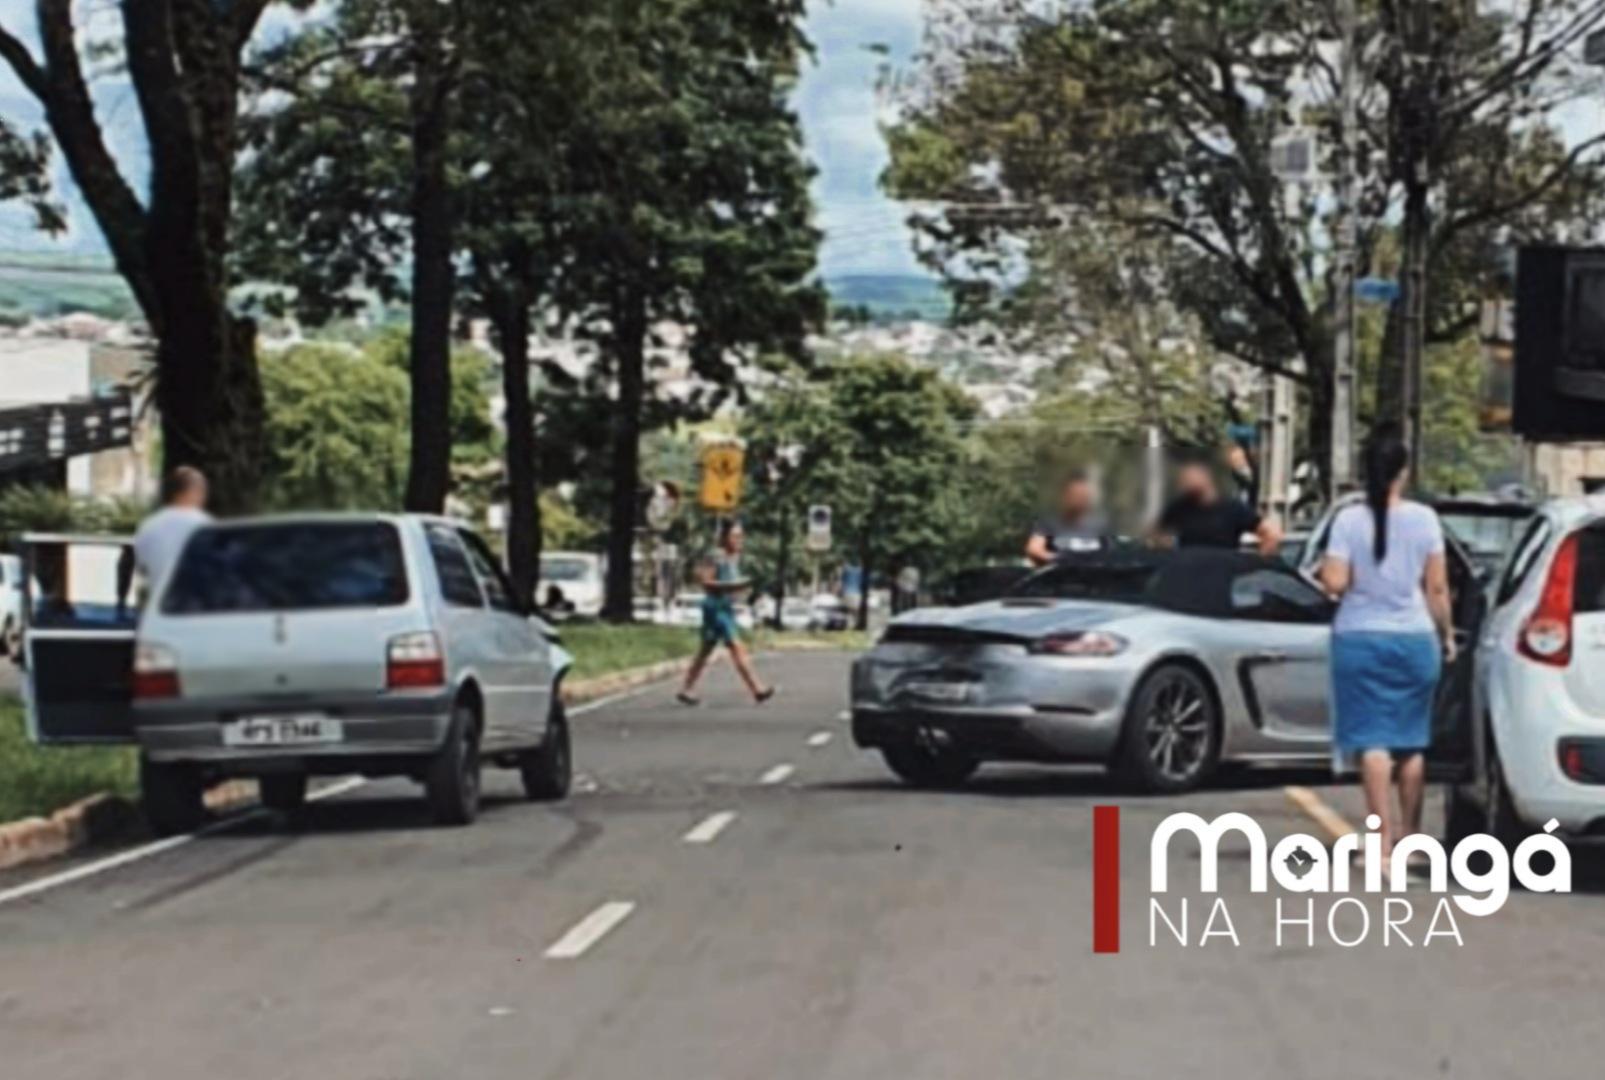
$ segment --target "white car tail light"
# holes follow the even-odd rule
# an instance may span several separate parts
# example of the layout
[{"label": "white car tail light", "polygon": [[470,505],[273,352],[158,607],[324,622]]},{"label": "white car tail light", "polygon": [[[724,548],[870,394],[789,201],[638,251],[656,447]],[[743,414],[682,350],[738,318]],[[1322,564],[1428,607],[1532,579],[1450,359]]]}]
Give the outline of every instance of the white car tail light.
[{"label": "white car tail light", "polygon": [[177,658],[173,650],[161,644],[140,641],[135,648],[132,683],[132,696],[134,700],[157,700],[181,697],[181,688],[177,668]]},{"label": "white car tail light", "polygon": [[445,671],[443,655],[436,635],[430,631],[400,635],[389,640],[387,648],[386,683],[388,689],[406,689],[444,686],[445,682]]},{"label": "white car tail light", "polygon": [[1532,661],[1556,667],[1569,667],[1572,653],[1574,601],[1579,552],[1579,537],[1574,533],[1563,541],[1552,565],[1537,607],[1522,627],[1518,645],[1520,653]]}]

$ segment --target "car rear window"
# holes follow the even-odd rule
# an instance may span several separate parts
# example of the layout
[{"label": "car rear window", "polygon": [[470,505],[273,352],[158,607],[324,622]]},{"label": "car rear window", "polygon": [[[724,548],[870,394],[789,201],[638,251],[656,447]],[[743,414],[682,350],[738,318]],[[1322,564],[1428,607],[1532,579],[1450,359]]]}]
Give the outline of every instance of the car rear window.
[{"label": "car rear window", "polygon": [[171,615],[280,611],[392,606],[404,603],[410,595],[398,531],[387,523],[328,523],[312,522],[236,526],[198,531],[188,543],[163,600],[162,611]]},{"label": "car rear window", "polygon": [[1597,526],[1579,533],[1579,558],[1574,589],[1574,608],[1579,613],[1597,613],[1605,611],[1605,526]]}]

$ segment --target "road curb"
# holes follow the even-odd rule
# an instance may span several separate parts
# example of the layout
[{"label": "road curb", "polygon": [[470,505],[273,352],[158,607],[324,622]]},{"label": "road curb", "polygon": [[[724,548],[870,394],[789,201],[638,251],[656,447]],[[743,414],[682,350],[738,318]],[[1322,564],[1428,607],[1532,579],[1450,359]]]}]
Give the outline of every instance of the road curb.
[{"label": "road curb", "polygon": [[1316,822],[1334,841],[1342,837],[1359,831],[1340,814],[1311,790],[1301,786],[1289,786],[1283,789],[1289,802]]}]

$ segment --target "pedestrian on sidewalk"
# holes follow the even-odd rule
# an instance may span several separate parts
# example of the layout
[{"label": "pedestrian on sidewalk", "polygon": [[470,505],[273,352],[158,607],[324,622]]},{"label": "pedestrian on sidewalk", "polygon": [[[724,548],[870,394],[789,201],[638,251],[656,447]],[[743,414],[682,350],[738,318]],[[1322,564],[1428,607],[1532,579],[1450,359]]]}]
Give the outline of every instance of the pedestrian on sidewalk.
[{"label": "pedestrian on sidewalk", "polygon": [[[1403,496],[1409,473],[1409,453],[1398,433],[1384,429],[1365,448],[1366,502],[1343,509],[1335,518],[1320,575],[1321,582],[1339,601],[1331,647],[1334,765],[1340,773],[1349,771],[1357,760],[1369,814],[1378,815],[1384,866],[1389,866],[1392,848],[1402,837],[1420,831],[1425,781],[1424,751],[1430,742],[1433,701],[1443,666],[1456,658],[1444,535],[1435,511]],[[1399,807],[1394,813],[1392,795],[1396,784]]]},{"label": "pedestrian on sidewalk", "polygon": [[699,704],[695,688],[715,650],[722,645],[728,648],[737,672],[757,703],[764,703],[774,695],[775,689],[760,682],[753,667],[749,650],[741,639],[734,608],[734,596],[751,588],[751,582],[741,574],[740,559],[744,544],[744,531],[739,522],[732,519],[721,522],[717,546],[706,554],[698,569],[698,578],[704,590],[702,605],[701,645],[687,672],[684,684],[677,697],[681,703],[690,706]]}]

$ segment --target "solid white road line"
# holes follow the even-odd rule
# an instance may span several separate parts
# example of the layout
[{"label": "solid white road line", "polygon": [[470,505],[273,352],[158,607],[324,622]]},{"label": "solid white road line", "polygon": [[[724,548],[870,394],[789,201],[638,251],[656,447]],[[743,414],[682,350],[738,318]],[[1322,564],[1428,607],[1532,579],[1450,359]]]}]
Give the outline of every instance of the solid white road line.
[{"label": "solid white road line", "polygon": [[[182,847],[200,837],[230,830],[248,822],[259,820],[269,814],[266,809],[255,809],[212,823],[197,831],[156,841],[0,892],[0,906],[30,897]],[[363,786],[368,781],[360,777],[352,777],[316,790],[308,795],[308,801],[322,800]]]},{"label": "solid white road line", "polygon": [[819,748],[828,744],[833,737],[831,732],[822,730],[814,733],[809,736],[807,740],[807,745],[811,748]]},{"label": "solid white road line", "polygon": [[792,776],[795,771],[794,766],[788,763],[774,765],[760,776],[760,783],[767,785],[780,784]]},{"label": "solid white road line", "polygon": [[610,901],[603,904],[584,918],[544,952],[547,959],[574,959],[583,955],[606,935],[626,919],[635,910],[635,903],[626,901]]},{"label": "solid white road line", "polygon": [[710,815],[687,832],[682,839],[686,844],[710,844],[738,815],[732,811],[722,811]]}]

